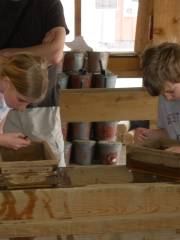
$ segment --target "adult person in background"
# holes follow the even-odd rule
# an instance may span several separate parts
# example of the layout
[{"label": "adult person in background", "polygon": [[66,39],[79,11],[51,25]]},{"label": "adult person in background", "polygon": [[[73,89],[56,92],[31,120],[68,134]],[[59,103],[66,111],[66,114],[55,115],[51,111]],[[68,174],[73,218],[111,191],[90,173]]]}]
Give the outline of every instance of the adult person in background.
[{"label": "adult person in background", "polygon": [[56,73],[56,65],[62,60],[65,36],[69,31],[66,25],[62,3],[58,0],[0,0],[0,29],[1,33],[0,44],[0,55],[5,56],[12,56],[19,53],[28,52],[34,55],[44,57],[47,61],[49,65],[48,78],[49,78],[47,95],[41,103],[36,105],[32,105],[22,113],[14,110],[9,112],[4,128],[4,132],[19,132],[29,137],[30,140],[38,140],[38,139],[47,141],[60,161],[60,166],[65,166],[64,157],[64,143],[61,129],[60,116],[58,104],[59,94]]}]

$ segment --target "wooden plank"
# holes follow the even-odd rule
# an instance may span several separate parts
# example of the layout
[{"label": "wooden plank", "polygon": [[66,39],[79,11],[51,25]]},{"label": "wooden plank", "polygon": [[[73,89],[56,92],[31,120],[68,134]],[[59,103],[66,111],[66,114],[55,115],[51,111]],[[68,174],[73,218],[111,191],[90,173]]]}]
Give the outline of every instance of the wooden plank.
[{"label": "wooden plank", "polygon": [[[117,55],[119,56],[113,55],[109,56],[108,69],[111,71],[115,74],[116,74],[120,77],[131,77],[133,78],[138,77],[142,77],[142,72],[140,69],[140,61],[139,57],[138,57],[134,55],[127,55],[127,54],[123,56]],[[132,80],[133,82],[133,79]]]},{"label": "wooden plank", "polygon": [[180,30],[179,32],[180,26],[180,21],[179,17],[180,9],[180,1],[178,0],[170,0],[172,1],[167,0],[163,0],[163,4],[162,5],[162,0],[155,0],[154,3],[154,21],[153,40],[154,44],[158,44],[166,41],[171,42],[180,42]]},{"label": "wooden plank", "polygon": [[66,90],[62,90],[60,99],[61,115],[63,121],[70,122],[83,122],[102,121],[125,120],[152,120],[156,119],[157,111],[157,98],[149,96],[147,92],[139,87],[135,89],[96,89]]},{"label": "wooden plank", "polygon": [[81,0],[78,0],[74,1],[75,5],[75,36],[81,36]]},{"label": "wooden plank", "polygon": [[106,166],[100,165],[92,165],[90,166],[73,166],[65,168],[60,168],[59,174],[58,178],[59,186],[67,187],[84,186],[92,184],[106,184],[110,183],[112,184],[133,182],[133,177],[132,173],[128,171],[127,167],[107,165]]},{"label": "wooden plank", "polygon": [[179,141],[171,140],[165,140],[161,139],[161,140],[152,141],[151,143],[144,145],[138,145],[134,144],[130,145],[127,146],[127,157],[131,158],[132,159],[146,163],[150,163],[159,165],[164,166],[178,168],[179,168],[180,171],[180,154],[178,153],[168,152],[164,150],[167,148],[173,146],[180,146],[180,142]]},{"label": "wooden plank", "polygon": [[153,37],[151,31],[153,31],[152,26],[153,4],[153,0],[139,0],[139,6],[137,20],[136,30],[135,45],[135,52],[139,54],[140,55],[148,45],[150,45],[152,40],[151,38]]},{"label": "wooden plank", "polygon": [[121,232],[135,232],[150,230],[164,230],[180,228],[180,208],[179,204],[180,194],[180,186],[178,185],[163,183],[149,184],[151,183],[143,184],[100,184],[76,188],[38,189],[34,190],[4,191],[0,192],[0,237],[50,236],[54,235],[87,234],[97,234]]},{"label": "wooden plank", "polygon": [[[161,180],[159,181],[164,182],[166,178],[167,179],[166,182],[169,179],[170,182],[179,182],[180,180],[180,169],[176,168],[172,168],[168,167],[158,164],[145,163],[140,161],[137,161],[133,159],[128,159],[127,164],[128,168],[138,173],[142,173],[145,175],[149,175],[161,177],[163,177],[159,179]],[[140,182],[147,182],[144,180]],[[135,178],[135,182],[137,179],[138,178]]]},{"label": "wooden plank", "polygon": [[34,188],[47,187],[51,187],[57,185],[57,178],[55,174],[53,172],[51,173],[42,172],[38,173],[29,173],[25,172],[25,173],[22,172],[18,174],[7,174],[3,176],[4,181],[4,185],[5,189],[19,189]]},{"label": "wooden plank", "polygon": [[160,176],[155,174],[155,172],[145,171],[141,171],[138,169],[139,170],[134,170],[130,169],[132,170],[133,178],[134,182],[139,183],[150,183],[155,182],[153,183],[160,182],[172,182],[172,176],[171,178]]},{"label": "wooden plank", "polygon": [[148,214],[146,215],[157,214],[167,214],[176,213],[180,215],[180,208],[179,204],[180,192],[180,186],[178,185],[162,183],[155,183],[133,184],[129,183],[123,184],[101,184],[91,185],[84,187],[43,189],[8,191],[0,191],[0,207],[1,205],[0,218],[1,221],[22,220],[43,221],[71,219],[84,217],[88,218],[91,217],[110,216],[108,217],[117,216],[131,216],[135,218],[138,215]]},{"label": "wooden plank", "polygon": [[174,140],[169,140],[161,139],[159,140],[153,141],[149,141],[144,145],[143,143],[143,146],[139,145],[128,145],[127,148],[127,166],[131,169],[142,172],[146,173],[150,173],[156,175],[165,177],[180,181],[180,154],[165,151],[166,148],[173,146],[179,146],[180,144],[179,142]]},{"label": "wooden plank", "polygon": [[0,169],[1,176],[1,181],[0,185],[1,189],[13,189],[39,187],[49,187],[53,186],[57,184],[57,176],[56,171],[58,167],[58,161],[52,152],[48,144],[44,142],[32,142],[28,147],[15,150],[5,148],[1,147],[0,150],[1,154]]},{"label": "wooden plank", "polygon": [[17,174],[22,173],[32,173],[51,172],[56,169],[54,168],[56,167],[50,166],[42,166],[42,163],[40,167],[35,166],[31,166],[27,168],[27,167],[22,166],[22,168],[20,169],[16,167],[13,167],[9,166],[11,167],[6,166],[2,168],[1,169],[1,173],[4,174],[9,174],[13,173]]},{"label": "wooden plank", "polygon": [[2,172],[5,173],[10,173],[12,168],[13,169],[16,170],[18,174],[18,172],[27,171],[29,172],[29,169],[38,169],[42,167],[43,170],[44,168],[45,172],[47,168],[47,171],[49,167],[57,167],[57,160],[38,160],[36,161],[23,161],[5,162],[0,162],[0,168],[2,168]]},{"label": "wooden plank", "polygon": [[44,161],[53,159],[54,160],[58,161],[55,156],[51,150],[49,145],[45,142],[37,141],[32,141],[30,145],[24,148],[21,148],[17,150],[12,149],[8,149],[4,147],[0,147],[0,149],[1,161],[5,162],[5,161],[9,162],[22,161],[30,161],[30,162],[38,160],[44,160]]},{"label": "wooden plank", "polygon": [[122,217],[106,217],[88,218],[83,218],[72,220],[69,219],[60,221],[56,220],[46,221],[42,222],[30,221],[25,221],[27,220],[16,222],[18,221],[11,221],[8,223],[2,221],[0,227],[0,235],[2,238],[7,237],[13,237],[20,236],[18,237],[41,236],[46,236],[44,237],[59,235],[85,235],[94,234],[117,233],[121,233],[128,232],[130,233],[138,231],[157,230],[162,231],[162,230],[166,231],[169,230],[174,229],[180,226],[180,215],[175,213],[173,214],[162,214],[158,215],[154,214],[150,215],[138,215],[135,217],[128,217],[130,216]]},{"label": "wooden plank", "polygon": [[[179,238],[175,238],[179,236],[180,235],[176,233],[176,230],[172,230],[174,229],[170,230],[163,230],[157,231],[159,230],[153,231],[145,231],[139,232],[121,233],[115,233],[111,234],[105,233],[107,234],[89,235],[73,235],[73,240],[173,240],[179,240]],[[60,239],[57,240],[66,240],[63,238],[64,239]],[[70,240],[69,238],[68,240]]]}]

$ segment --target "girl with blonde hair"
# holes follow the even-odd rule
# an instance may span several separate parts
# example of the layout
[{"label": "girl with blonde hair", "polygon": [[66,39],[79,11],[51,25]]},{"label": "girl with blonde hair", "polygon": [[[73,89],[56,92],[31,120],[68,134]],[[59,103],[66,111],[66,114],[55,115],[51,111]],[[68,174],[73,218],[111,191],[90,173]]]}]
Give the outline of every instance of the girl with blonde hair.
[{"label": "girl with blonde hair", "polygon": [[10,108],[12,108],[21,111],[23,111],[29,104],[41,102],[46,95],[48,83],[48,78],[47,67],[45,61],[40,57],[34,56],[28,53],[22,53],[14,56],[8,57],[0,57],[0,124],[1,128],[0,139],[0,145],[8,148],[17,149],[24,147],[30,144],[30,140],[21,133],[3,133],[2,130],[3,123],[8,112]]}]

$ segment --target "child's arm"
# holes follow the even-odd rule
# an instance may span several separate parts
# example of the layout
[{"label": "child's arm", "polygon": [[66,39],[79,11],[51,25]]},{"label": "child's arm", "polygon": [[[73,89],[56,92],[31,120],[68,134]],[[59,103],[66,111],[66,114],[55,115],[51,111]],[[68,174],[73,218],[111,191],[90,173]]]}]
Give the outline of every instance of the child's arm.
[{"label": "child's arm", "polygon": [[30,140],[25,137],[27,136],[25,136],[21,133],[6,133],[4,134],[0,134],[0,145],[8,148],[12,148],[12,149],[16,150],[20,148],[28,146],[31,142]]},{"label": "child's arm", "polygon": [[180,146],[173,146],[171,147],[166,149],[165,151],[176,153],[180,153]]},{"label": "child's arm", "polygon": [[155,140],[161,138],[168,138],[168,135],[165,129],[151,129],[141,128],[137,128],[136,130],[135,128],[134,136],[134,140],[136,143],[145,141],[146,140]]}]

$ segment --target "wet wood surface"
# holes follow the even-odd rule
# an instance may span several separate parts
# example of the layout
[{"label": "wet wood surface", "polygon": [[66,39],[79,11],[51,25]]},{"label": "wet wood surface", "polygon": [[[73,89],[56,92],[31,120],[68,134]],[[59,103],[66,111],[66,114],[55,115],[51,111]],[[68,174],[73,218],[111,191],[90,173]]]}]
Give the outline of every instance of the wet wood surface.
[{"label": "wet wood surface", "polygon": [[0,191],[0,237],[25,236],[44,236],[78,234],[102,234],[107,233],[134,232],[150,230],[160,230],[180,228],[180,209],[179,205],[180,191],[180,186],[166,183],[145,183],[141,184],[133,183],[121,183],[117,184],[98,184],[81,187],[65,188],[27,190],[7,191]]},{"label": "wet wood surface", "polygon": [[145,174],[146,173],[169,178],[173,181],[179,181],[180,179],[180,154],[164,151],[168,148],[172,146],[180,146],[179,142],[174,140],[170,140],[166,139],[167,140],[160,139],[162,140],[150,141],[142,145],[137,145],[133,144],[127,146],[127,166],[134,171],[140,172]]}]

